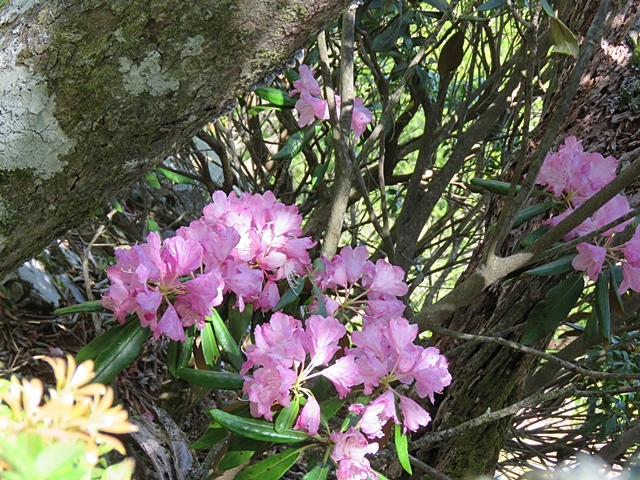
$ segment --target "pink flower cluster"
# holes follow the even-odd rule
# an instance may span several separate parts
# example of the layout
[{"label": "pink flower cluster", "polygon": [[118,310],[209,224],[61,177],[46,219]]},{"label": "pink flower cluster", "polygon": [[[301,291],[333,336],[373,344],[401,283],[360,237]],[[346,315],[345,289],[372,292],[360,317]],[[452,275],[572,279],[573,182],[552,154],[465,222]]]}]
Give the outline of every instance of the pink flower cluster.
[{"label": "pink flower cluster", "polygon": [[301,238],[301,218],[295,206],[288,206],[278,203],[270,191],[263,195],[243,193],[239,198],[233,193],[228,196],[221,192],[214,192],[212,203],[204,208],[203,217],[178,230],[176,236],[162,241],[158,233],[149,233],[146,243],[116,250],[117,263],[106,271],[111,285],[102,300],[103,307],[114,311],[117,320],[123,324],[127,314],[136,313],[142,325],[152,329],[155,341],[162,335],[177,341],[185,341],[184,328],[194,325],[201,329],[212,308],[221,304],[225,294],[234,294],[238,308],[242,311],[247,303],[265,311],[271,309],[278,303],[280,296],[276,282],[285,278],[294,282],[298,276],[307,274],[311,264],[308,251],[315,244],[309,237]]},{"label": "pink flower cluster", "polygon": [[[573,136],[569,136],[556,153],[548,152],[536,182],[547,187],[554,196],[562,198],[567,208],[560,214],[544,222],[549,226],[554,227],[583,203],[616,177],[617,160],[610,156],[605,158],[598,153],[584,152],[581,143]],[[617,261],[615,252],[623,252],[622,268],[624,279],[619,288],[619,293],[625,293],[629,288],[640,293],[640,229],[637,229],[632,239],[623,245],[610,247],[613,234],[622,232],[632,220],[627,220],[599,236],[590,243],[584,242],[577,246],[578,254],[571,263],[576,270],[585,271],[593,281],[597,279],[607,258]],[[630,210],[629,202],[623,195],[616,195],[590,217],[564,237],[565,241],[588,234],[627,214]]]},{"label": "pink flower cluster", "polygon": [[[431,417],[417,402],[399,393],[398,385],[414,384],[417,395],[434,401],[434,393],[440,393],[451,381],[446,360],[435,347],[425,348],[414,344],[419,328],[401,317],[404,304],[395,297],[407,293],[402,270],[383,260],[372,263],[365,247],[346,247],[331,260],[325,260],[324,272],[317,272],[313,280],[323,288],[333,290],[338,301],[323,295],[310,309],[318,312],[318,302],[324,302],[331,316],[311,315],[304,323],[278,312],[273,315],[269,323],[255,328],[255,343],[246,348],[247,359],[241,373],[245,375],[244,392],[248,395],[252,414],[271,420],[275,402],[287,408],[293,396],[304,396],[306,400],[295,427],[316,436],[321,420],[319,404],[303,383],[319,375],[323,376],[333,384],[340,398],[344,398],[355,388],[361,388],[366,395],[379,395],[366,406],[354,403],[349,409],[361,416],[359,422],[345,433],[335,432],[330,436],[335,444],[331,457],[339,464],[338,479],[343,480],[376,477],[364,455],[377,452],[378,445],[367,440],[382,437],[385,424],[390,420],[403,425],[405,430],[415,431],[429,423]],[[350,334],[336,316],[352,322],[353,330]],[[342,349],[338,346],[345,335],[351,347]],[[399,403],[400,419],[396,407],[396,399]],[[253,368],[252,375],[246,375]]]},{"label": "pink flower cluster", "polygon": [[[320,87],[314,76],[314,72],[306,65],[301,65],[299,69],[300,78],[294,82],[294,88],[290,93],[290,97],[300,93],[300,99],[296,102],[295,107],[299,115],[298,125],[301,127],[312,124],[315,118],[326,120],[329,118],[329,112],[327,100],[323,99]],[[355,133],[355,139],[359,138],[365,130],[367,125],[373,121],[372,113],[365,107],[362,98],[356,97],[354,100],[354,105],[351,123],[351,128]],[[341,96],[336,95],[335,98],[338,116],[340,115]]]}]

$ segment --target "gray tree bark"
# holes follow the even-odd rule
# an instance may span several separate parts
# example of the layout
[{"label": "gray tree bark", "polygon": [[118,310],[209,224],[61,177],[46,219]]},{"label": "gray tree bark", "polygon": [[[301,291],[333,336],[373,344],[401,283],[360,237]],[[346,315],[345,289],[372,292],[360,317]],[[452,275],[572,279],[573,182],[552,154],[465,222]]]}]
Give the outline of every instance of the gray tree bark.
[{"label": "gray tree bark", "polygon": [[84,220],[97,205],[140,177],[170,152],[189,140],[202,125],[219,115],[235,97],[284,62],[314,34],[339,14],[349,0],[204,0],[187,2],[128,0],[74,2],[61,0],[10,0],[0,8],[0,278],[70,228]]}]

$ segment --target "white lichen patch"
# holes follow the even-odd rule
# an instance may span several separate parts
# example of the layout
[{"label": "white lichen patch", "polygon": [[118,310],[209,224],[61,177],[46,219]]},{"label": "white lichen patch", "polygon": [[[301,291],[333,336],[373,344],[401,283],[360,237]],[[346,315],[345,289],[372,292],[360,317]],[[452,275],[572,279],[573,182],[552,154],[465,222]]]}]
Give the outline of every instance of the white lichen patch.
[{"label": "white lichen patch", "polygon": [[66,162],[60,158],[67,154],[76,144],[75,140],[69,138],[61,128],[55,116],[55,96],[47,95],[46,82],[43,76],[31,73],[26,67],[15,65],[0,65],[0,139],[0,170],[31,169],[40,179],[47,180],[63,169]]},{"label": "white lichen patch", "polygon": [[179,82],[162,69],[161,62],[161,53],[157,50],[152,52],[138,64],[134,64],[130,59],[123,57],[119,58],[120,66],[119,70],[123,75],[123,83],[125,90],[133,95],[139,95],[144,92],[149,92],[152,96],[157,97],[161,96],[169,92],[177,90],[179,86]]},{"label": "white lichen patch", "polygon": [[200,55],[203,51],[202,46],[203,41],[204,43],[204,37],[201,35],[197,35],[193,37],[189,37],[185,43],[181,53],[182,58]]}]

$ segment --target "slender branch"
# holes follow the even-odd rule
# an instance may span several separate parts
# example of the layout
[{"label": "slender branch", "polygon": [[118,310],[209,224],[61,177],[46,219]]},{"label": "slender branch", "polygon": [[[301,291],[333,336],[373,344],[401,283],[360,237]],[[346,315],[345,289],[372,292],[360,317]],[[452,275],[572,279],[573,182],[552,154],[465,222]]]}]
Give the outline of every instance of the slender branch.
[{"label": "slender branch", "polygon": [[458,436],[469,430],[515,414],[522,409],[531,406],[559,398],[563,398],[571,396],[582,397],[602,397],[619,394],[623,394],[640,391],[640,385],[630,385],[614,389],[594,391],[586,390],[579,390],[577,386],[573,385],[561,389],[549,392],[538,392],[520,401],[502,409],[493,412],[489,411],[486,413],[452,428],[437,432],[429,433],[410,444],[409,449],[413,450]]},{"label": "slender branch", "polygon": [[634,380],[640,380],[640,374],[631,374],[600,372],[578,366],[568,361],[559,358],[551,354],[529,347],[522,344],[498,337],[475,335],[456,331],[441,327],[434,327],[432,331],[439,334],[474,342],[504,346],[512,349],[518,351],[532,355],[558,365],[566,369],[575,373],[597,379]]},{"label": "slender branch", "polygon": [[353,108],[353,58],[355,18],[355,8],[350,8],[343,16],[341,55],[341,84],[342,104],[340,119],[338,119],[334,92],[331,87],[331,81],[328,51],[325,32],[321,32],[318,38],[318,43],[321,67],[330,110],[330,119],[335,147],[336,163],[335,180],[333,190],[333,197],[325,237],[322,245],[321,254],[329,259],[336,253],[341,233],[344,216],[348,205],[351,186],[352,164],[352,154],[349,142],[350,127]]}]

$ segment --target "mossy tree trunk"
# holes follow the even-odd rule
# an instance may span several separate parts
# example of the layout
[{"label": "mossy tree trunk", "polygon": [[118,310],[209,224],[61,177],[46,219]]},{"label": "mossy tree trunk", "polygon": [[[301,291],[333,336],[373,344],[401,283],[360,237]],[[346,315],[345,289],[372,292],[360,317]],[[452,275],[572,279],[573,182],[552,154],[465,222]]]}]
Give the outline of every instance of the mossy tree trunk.
[{"label": "mossy tree trunk", "polygon": [[[557,134],[557,144],[571,134],[583,140],[584,149],[615,156],[623,165],[637,158],[640,152],[637,133],[640,116],[640,78],[638,56],[628,35],[640,15],[640,1],[629,1],[616,3],[602,40],[591,61],[562,128]],[[438,337],[435,344],[449,357],[453,382],[439,402],[433,424],[433,429],[448,429],[483,414],[506,407],[522,399],[527,379],[538,364],[536,359],[507,348],[478,343],[465,349],[455,349],[460,342],[449,337]],[[545,277],[519,281],[506,285],[498,283],[491,286],[465,308],[455,313],[444,325],[450,329],[475,334],[490,334],[524,324],[532,309],[561,278]],[[469,431],[445,443],[418,451],[416,456],[453,479],[473,478],[481,474],[493,474],[510,425],[510,417]],[[575,33],[584,35],[600,3],[596,0],[585,0],[569,4],[562,15]],[[547,113],[534,136],[533,146],[546,127],[549,115],[563,92],[562,86],[573,65],[572,59],[559,59],[552,91],[558,91],[547,103]],[[512,233],[503,250],[504,255],[510,255],[530,230],[523,227]],[[472,273],[485,252],[483,244],[476,252],[462,280]],[[493,213],[486,225],[494,224],[500,212],[500,200],[493,203]],[[504,337],[517,342],[523,333],[521,329]],[[635,207],[638,203],[631,188],[627,193]],[[548,338],[532,346],[543,349],[548,342]]]},{"label": "mossy tree trunk", "polygon": [[291,57],[309,38],[339,14],[348,0],[205,0],[193,2],[126,0],[76,2],[25,0],[10,0],[0,8],[0,278],[86,217],[97,205],[140,177],[173,150],[188,141],[200,127],[218,115],[239,94]]}]

